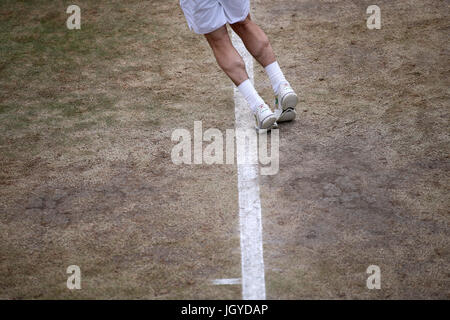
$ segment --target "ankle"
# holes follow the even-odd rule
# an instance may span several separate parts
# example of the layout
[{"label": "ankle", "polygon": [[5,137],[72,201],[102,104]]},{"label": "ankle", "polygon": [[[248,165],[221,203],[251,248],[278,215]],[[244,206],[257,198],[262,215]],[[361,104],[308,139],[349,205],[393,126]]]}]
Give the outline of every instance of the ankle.
[{"label": "ankle", "polygon": [[277,61],[276,61],[265,67],[265,70],[269,78],[272,85],[273,90],[275,94],[278,94],[280,84],[287,81],[284,76],[283,72],[281,70]]}]

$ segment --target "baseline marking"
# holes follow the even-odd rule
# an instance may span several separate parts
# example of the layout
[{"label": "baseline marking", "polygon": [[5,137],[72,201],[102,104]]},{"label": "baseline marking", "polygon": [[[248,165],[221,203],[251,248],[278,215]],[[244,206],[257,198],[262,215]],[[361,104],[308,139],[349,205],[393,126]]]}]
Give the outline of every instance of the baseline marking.
[{"label": "baseline marking", "polygon": [[[245,300],[266,300],[262,237],[261,207],[258,174],[259,169],[258,162],[255,164],[246,164],[249,163],[255,163],[247,160],[257,158],[257,150],[253,150],[250,146],[247,138],[245,144],[242,148],[236,148],[237,161],[238,165],[238,183],[239,205],[240,231],[241,260],[242,276],[242,298]],[[253,115],[244,98],[240,93],[236,86],[234,86],[235,117],[236,129],[243,129],[254,128],[255,123]],[[240,38],[232,31],[232,43],[244,60],[249,77],[251,82],[254,83],[253,68],[253,58],[246,49]]]}]

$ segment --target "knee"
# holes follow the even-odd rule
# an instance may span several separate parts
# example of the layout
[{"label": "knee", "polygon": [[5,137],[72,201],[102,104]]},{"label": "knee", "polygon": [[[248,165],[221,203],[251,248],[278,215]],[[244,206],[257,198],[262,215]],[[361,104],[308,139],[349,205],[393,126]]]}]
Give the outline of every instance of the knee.
[{"label": "knee", "polygon": [[240,22],[231,25],[232,29],[245,41],[246,40],[252,39],[251,44],[254,54],[259,55],[263,53],[270,45],[269,39],[266,35],[250,18],[249,15],[247,18]]}]

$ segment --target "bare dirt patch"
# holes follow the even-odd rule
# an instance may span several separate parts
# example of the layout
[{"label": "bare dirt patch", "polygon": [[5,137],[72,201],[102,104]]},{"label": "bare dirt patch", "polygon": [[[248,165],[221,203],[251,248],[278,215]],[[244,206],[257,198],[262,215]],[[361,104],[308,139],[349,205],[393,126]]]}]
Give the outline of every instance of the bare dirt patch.
[{"label": "bare dirt patch", "polygon": [[[449,125],[449,54],[447,41],[449,4],[445,1],[381,1],[382,30],[367,30],[365,9],[372,4],[368,1],[284,1],[275,3],[260,0],[255,2],[255,16],[268,34],[291,83],[301,94],[298,120],[281,127],[280,175],[262,178],[265,252],[269,298],[449,298],[447,289],[449,249]],[[380,265],[382,273],[382,290],[367,290],[365,269],[372,264]],[[270,88],[261,69],[257,76],[260,90],[270,97]]]}]

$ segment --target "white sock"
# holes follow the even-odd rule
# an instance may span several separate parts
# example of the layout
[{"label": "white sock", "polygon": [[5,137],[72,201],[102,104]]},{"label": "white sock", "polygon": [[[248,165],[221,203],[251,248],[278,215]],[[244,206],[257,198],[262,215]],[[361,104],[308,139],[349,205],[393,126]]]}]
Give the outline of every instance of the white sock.
[{"label": "white sock", "polygon": [[247,79],[238,86],[238,89],[244,97],[247,102],[248,102],[253,113],[256,113],[257,107],[264,103],[263,99],[262,99],[256,91],[254,87],[249,79]]},{"label": "white sock", "polygon": [[276,96],[278,94],[278,90],[281,83],[286,82],[287,82],[282,71],[281,70],[277,61],[274,62],[265,67],[266,72],[269,78],[272,85],[273,90]]}]

